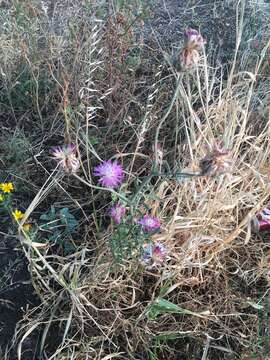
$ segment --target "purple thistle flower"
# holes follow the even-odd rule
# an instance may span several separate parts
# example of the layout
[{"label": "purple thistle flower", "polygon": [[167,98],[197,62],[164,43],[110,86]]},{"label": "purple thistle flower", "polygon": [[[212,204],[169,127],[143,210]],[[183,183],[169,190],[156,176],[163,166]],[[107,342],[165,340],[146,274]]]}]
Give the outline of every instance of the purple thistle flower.
[{"label": "purple thistle flower", "polygon": [[158,218],[147,214],[145,214],[139,221],[138,219],[138,224],[142,226],[143,230],[146,231],[151,232],[160,228],[160,222]]},{"label": "purple thistle flower", "polygon": [[126,210],[124,206],[119,203],[117,203],[109,209],[108,213],[111,218],[118,224],[120,224],[121,220],[124,215]]},{"label": "purple thistle flower", "polygon": [[166,251],[165,247],[161,244],[160,243],[156,243],[153,247],[152,253],[152,257],[154,264],[159,264],[159,265],[163,263],[165,259],[166,255]]},{"label": "purple thistle flower", "polygon": [[75,144],[69,144],[65,145],[52,147],[52,155],[58,162],[58,163],[64,170],[69,171],[73,173],[77,172],[80,166],[79,160],[77,159],[76,154],[76,148]]},{"label": "purple thistle flower", "polygon": [[106,187],[115,188],[119,186],[122,183],[124,175],[122,166],[120,165],[115,161],[108,160],[103,162],[95,167],[94,170],[93,175],[99,177],[98,181],[102,186]]},{"label": "purple thistle flower", "polygon": [[154,244],[146,244],[143,249],[143,252],[141,258],[142,263],[147,265],[151,263],[153,264],[150,266],[160,265],[165,261],[166,257],[166,249],[163,245],[158,242]]}]

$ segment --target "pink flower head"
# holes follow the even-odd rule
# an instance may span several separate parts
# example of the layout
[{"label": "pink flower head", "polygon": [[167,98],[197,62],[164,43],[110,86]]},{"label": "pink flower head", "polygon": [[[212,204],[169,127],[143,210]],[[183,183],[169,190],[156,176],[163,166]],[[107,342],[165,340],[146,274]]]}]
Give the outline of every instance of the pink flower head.
[{"label": "pink flower head", "polygon": [[166,251],[165,247],[161,244],[159,243],[157,243],[153,246],[152,251],[152,257],[154,264],[162,264],[164,262],[166,255]]},{"label": "pink flower head", "polygon": [[75,144],[69,144],[65,145],[52,147],[52,155],[61,167],[65,170],[73,173],[77,172],[80,166],[79,160],[77,159],[76,154],[76,148]]},{"label": "pink flower head", "polygon": [[254,232],[269,230],[270,226],[270,209],[268,208],[270,204],[268,204],[268,207],[264,208],[253,217],[252,216],[251,223],[251,227]]},{"label": "pink flower head", "polygon": [[139,225],[141,225],[144,231],[151,232],[160,228],[160,222],[158,218],[147,214],[145,214],[138,222]]},{"label": "pink flower head", "polygon": [[187,28],[184,33],[185,39],[186,44],[191,48],[198,50],[202,48],[206,41],[203,38],[199,33],[197,30],[191,28]]},{"label": "pink flower head", "polygon": [[118,203],[109,209],[108,213],[111,218],[118,224],[120,224],[121,220],[124,215],[126,210],[124,206],[119,203]]},{"label": "pink flower head", "polygon": [[147,244],[144,246],[141,258],[142,263],[147,265],[150,264],[153,266],[158,265],[162,265],[166,258],[166,253],[167,253],[166,249],[163,245],[158,242],[154,244]]},{"label": "pink flower head", "polygon": [[120,165],[115,161],[108,160],[103,162],[95,167],[94,170],[93,175],[99,177],[98,181],[102,186],[106,187],[115,188],[119,186],[122,183],[124,174],[123,173],[123,169],[121,165]]}]

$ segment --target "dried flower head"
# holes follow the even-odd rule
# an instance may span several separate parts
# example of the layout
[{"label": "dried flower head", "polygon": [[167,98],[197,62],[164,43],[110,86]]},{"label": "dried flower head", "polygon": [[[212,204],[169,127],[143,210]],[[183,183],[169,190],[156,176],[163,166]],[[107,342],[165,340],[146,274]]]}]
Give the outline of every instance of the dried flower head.
[{"label": "dried flower head", "polygon": [[231,172],[233,164],[233,161],[231,157],[231,151],[227,149],[223,149],[220,145],[220,144],[215,143],[212,150],[204,158],[200,160],[200,164],[199,164],[201,171],[201,175],[209,175],[214,176],[224,174]]},{"label": "dried flower head", "polygon": [[158,218],[147,214],[145,214],[139,221],[138,219],[138,224],[141,225],[143,230],[149,232],[155,231],[156,230],[160,228],[160,222]]},{"label": "dried flower head", "polygon": [[5,193],[9,193],[13,191],[14,187],[13,188],[13,183],[11,182],[7,182],[9,183],[0,183],[0,189]]},{"label": "dried flower head", "polygon": [[120,165],[115,161],[108,160],[103,162],[95,167],[94,170],[93,175],[97,177],[99,177],[98,181],[102,186],[106,187],[115,188],[119,186],[122,183],[124,175],[122,166]]},{"label": "dried flower head", "polygon": [[201,36],[197,30],[191,28],[187,28],[184,33],[185,39],[185,44],[190,48],[192,48],[198,50],[202,49],[204,45],[206,42],[202,36]]},{"label": "dried flower head", "polygon": [[75,144],[68,144],[66,145],[53,147],[52,150],[52,155],[58,163],[64,170],[72,173],[76,173],[79,169],[80,165],[79,161],[76,156],[76,148]]},{"label": "dried flower head", "polygon": [[144,245],[141,257],[141,262],[145,265],[151,265],[151,267],[158,265],[162,265],[164,262],[166,258],[166,254],[167,252],[164,246],[158,242],[154,244],[152,244],[152,243]]},{"label": "dried flower head", "polygon": [[109,209],[108,213],[111,218],[118,224],[120,224],[121,220],[124,215],[126,210],[124,206],[119,203],[117,203]]},{"label": "dried flower head", "polygon": [[21,213],[23,212],[17,209],[15,209],[12,213],[13,218],[17,221],[22,219],[24,217],[24,213]]},{"label": "dried flower head", "polygon": [[205,41],[198,31],[194,29],[189,28],[184,32],[185,40],[184,46],[180,54],[180,61],[181,69],[184,70],[190,70],[194,68],[198,63],[200,57],[199,52],[199,50],[203,48]]}]

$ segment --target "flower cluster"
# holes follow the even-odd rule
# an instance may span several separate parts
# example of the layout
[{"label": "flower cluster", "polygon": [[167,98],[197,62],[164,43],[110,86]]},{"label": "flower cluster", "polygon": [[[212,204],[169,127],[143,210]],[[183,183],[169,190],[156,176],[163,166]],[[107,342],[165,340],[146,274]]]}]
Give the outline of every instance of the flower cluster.
[{"label": "flower cluster", "polygon": [[75,173],[79,170],[80,164],[76,154],[76,146],[73,144],[68,144],[66,145],[53,147],[52,150],[52,155],[58,163],[58,165],[66,171],[68,172]]},{"label": "flower cluster", "polygon": [[[121,165],[116,161],[108,160],[102,162],[94,167],[93,174],[97,179],[98,183],[105,188],[115,189],[121,185],[124,179],[124,171]],[[76,157],[75,145],[63,145],[65,146],[53,148],[53,156],[59,163],[61,167],[74,173],[78,170],[79,163]],[[137,223],[144,232],[152,233],[160,228],[160,221],[157,217],[147,214],[146,214],[137,221]],[[107,213],[117,225],[121,224],[123,218],[126,212],[125,206],[118,202],[108,209]],[[158,244],[151,249],[151,258],[155,264],[163,263],[164,251],[162,245]],[[19,212],[14,213],[13,215],[18,221],[20,216]]]},{"label": "flower cluster", "polygon": [[[0,184],[0,202],[4,202],[6,208],[11,215],[14,220],[18,223],[24,218],[24,214],[21,210],[17,209],[17,208],[13,210],[11,204],[11,193],[14,189],[14,186],[12,182],[3,182],[1,183]],[[27,223],[22,226],[23,230],[27,232],[31,229],[31,224]]]},{"label": "flower cluster", "polygon": [[205,43],[205,41],[202,36],[201,36],[197,30],[191,28],[187,28],[184,34],[185,38],[184,46],[180,54],[180,61],[181,69],[184,70],[190,70],[194,68],[198,63],[200,57],[199,52],[203,47]]}]

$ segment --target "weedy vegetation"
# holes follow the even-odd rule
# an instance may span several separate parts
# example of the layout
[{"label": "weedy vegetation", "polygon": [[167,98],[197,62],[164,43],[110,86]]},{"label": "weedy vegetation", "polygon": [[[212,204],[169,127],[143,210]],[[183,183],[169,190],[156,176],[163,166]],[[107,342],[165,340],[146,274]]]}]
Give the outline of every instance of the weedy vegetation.
[{"label": "weedy vegetation", "polygon": [[[0,359],[81,360],[137,359],[260,360],[270,359],[269,285],[270,247],[269,231],[261,232],[258,214],[269,204],[270,158],[269,75],[269,25],[264,19],[268,4],[243,1],[225,1],[213,7],[213,18],[217,22],[224,6],[232,15],[228,22],[233,49],[226,48],[226,61],[221,61],[205,20],[205,11],[214,4],[191,1],[183,7],[182,17],[171,43],[164,42],[155,28],[155,6],[163,7],[169,13],[174,1],[87,1],[10,0],[0,3],[0,116],[1,120],[0,141],[0,239],[3,250],[11,239],[18,258],[28,266],[28,276],[39,304],[25,307],[9,341],[0,343]],[[5,301],[5,292],[13,283],[10,264],[0,269],[0,305],[2,311],[16,305],[16,299]],[[269,212],[265,209],[263,220],[269,222]]]}]

